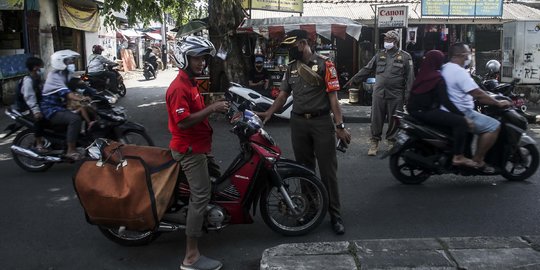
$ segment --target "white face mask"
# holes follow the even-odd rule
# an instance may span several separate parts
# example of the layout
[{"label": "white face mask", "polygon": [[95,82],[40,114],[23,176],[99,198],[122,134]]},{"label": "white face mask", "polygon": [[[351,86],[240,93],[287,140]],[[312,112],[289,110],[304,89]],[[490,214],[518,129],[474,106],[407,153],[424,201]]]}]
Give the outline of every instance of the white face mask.
[{"label": "white face mask", "polygon": [[472,56],[470,54],[466,57],[468,58],[464,61],[464,67],[468,67],[471,63],[472,59]]},{"label": "white face mask", "polygon": [[384,42],[384,48],[387,50],[389,50],[393,48],[394,47],[394,43],[392,42]]},{"label": "white face mask", "polygon": [[36,71],[37,75],[42,76],[44,75],[45,71],[45,69],[44,68],[40,68]]},{"label": "white face mask", "polygon": [[67,65],[67,70],[70,72],[74,72],[76,70],[75,65],[76,64],[71,64]]}]

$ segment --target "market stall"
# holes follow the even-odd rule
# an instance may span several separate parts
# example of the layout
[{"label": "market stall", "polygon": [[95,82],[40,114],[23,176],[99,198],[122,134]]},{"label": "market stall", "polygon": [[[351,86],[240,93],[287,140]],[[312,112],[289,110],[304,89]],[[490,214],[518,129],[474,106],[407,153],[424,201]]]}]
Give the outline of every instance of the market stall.
[{"label": "market stall", "polygon": [[[315,50],[319,53],[329,57],[335,62],[338,69],[348,63],[355,58],[356,44],[360,37],[362,25],[348,18],[338,17],[321,17],[317,16],[309,17],[291,17],[256,19],[245,19],[237,29],[238,33],[252,34],[256,35],[252,48],[248,48],[253,54],[253,58],[260,56],[264,57],[264,66],[268,71],[271,83],[272,92],[275,93],[281,81],[286,66],[288,62],[288,52],[286,48],[279,45],[284,38],[286,33],[295,29],[302,29],[307,31],[312,40],[316,40]],[[338,43],[342,42],[351,50],[343,50],[344,54],[337,53],[340,51]]]}]

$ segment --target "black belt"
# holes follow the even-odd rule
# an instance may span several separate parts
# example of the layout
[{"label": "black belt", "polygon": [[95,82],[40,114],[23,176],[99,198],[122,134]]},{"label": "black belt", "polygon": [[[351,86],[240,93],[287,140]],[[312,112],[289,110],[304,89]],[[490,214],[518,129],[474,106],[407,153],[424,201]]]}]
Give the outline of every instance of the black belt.
[{"label": "black belt", "polygon": [[330,111],[326,110],[325,111],[321,111],[308,113],[302,113],[292,112],[292,114],[303,117],[303,118],[308,119],[321,116],[328,115]]}]

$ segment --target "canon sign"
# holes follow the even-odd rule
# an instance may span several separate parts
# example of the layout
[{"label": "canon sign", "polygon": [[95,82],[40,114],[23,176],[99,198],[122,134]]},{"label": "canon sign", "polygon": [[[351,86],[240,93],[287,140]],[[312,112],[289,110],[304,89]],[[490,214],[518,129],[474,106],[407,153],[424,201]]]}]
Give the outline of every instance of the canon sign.
[{"label": "canon sign", "polygon": [[378,23],[378,27],[391,27],[396,28],[403,27],[407,27],[408,23],[408,6],[393,6],[391,7],[379,7],[377,13],[378,17],[377,19]]},{"label": "canon sign", "polygon": [[379,16],[383,17],[384,16],[405,16],[405,13],[407,13],[403,10],[387,10],[381,9],[379,12]]}]

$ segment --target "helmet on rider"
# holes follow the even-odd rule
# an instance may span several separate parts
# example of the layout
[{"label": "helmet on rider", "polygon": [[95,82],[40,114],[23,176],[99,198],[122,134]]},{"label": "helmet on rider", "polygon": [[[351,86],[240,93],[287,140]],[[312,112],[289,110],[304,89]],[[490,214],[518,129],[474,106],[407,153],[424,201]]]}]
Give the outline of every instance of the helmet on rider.
[{"label": "helmet on rider", "polygon": [[65,70],[67,67],[66,60],[69,59],[74,59],[81,56],[80,55],[80,54],[74,51],[70,50],[61,50],[52,54],[50,58],[52,68],[56,70]]},{"label": "helmet on rider", "polygon": [[501,65],[497,60],[491,60],[487,62],[485,67],[487,71],[491,74],[499,73]]},{"label": "helmet on rider", "polygon": [[104,48],[100,45],[94,45],[92,48],[92,52],[95,54],[101,54],[104,50]]},{"label": "helmet on rider", "polygon": [[189,64],[188,60],[188,56],[192,57],[197,56],[215,56],[216,52],[214,45],[208,40],[204,38],[196,36],[188,36],[177,42],[174,48],[174,58],[177,65],[180,69],[186,69]]}]

